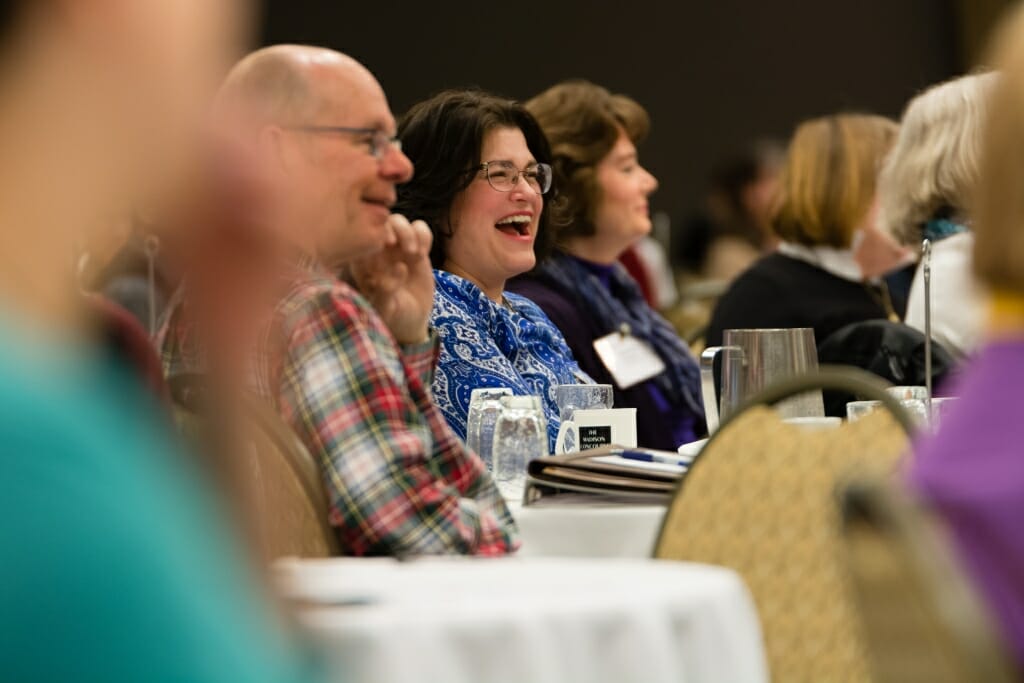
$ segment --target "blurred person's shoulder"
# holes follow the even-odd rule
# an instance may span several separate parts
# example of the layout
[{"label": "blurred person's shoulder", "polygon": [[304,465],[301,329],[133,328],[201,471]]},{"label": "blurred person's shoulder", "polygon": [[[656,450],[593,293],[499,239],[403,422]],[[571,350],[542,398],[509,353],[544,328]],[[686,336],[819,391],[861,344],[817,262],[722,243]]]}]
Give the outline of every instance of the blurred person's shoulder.
[{"label": "blurred person's shoulder", "polygon": [[777,295],[778,291],[791,283],[794,278],[794,268],[801,272],[805,264],[789,257],[776,253],[771,253],[757,259],[734,277],[722,298],[724,299],[741,295],[745,298],[752,296],[760,297]]},{"label": "blurred person's shoulder", "polygon": [[[115,378],[117,373],[112,359],[82,343],[80,347],[55,343],[30,331],[13,332],[8,326],[0,326],[0,429],[9,434],[13,432],[38,433],[41,439],[55,439],[84,430],[90,431],[94,416],[110,406],[106,399],[118,397],[119,393],[105,391],[122,385]],[[94,401],[96,394],[103,394],[103,399]]]},{"label": "blurred person's shoulder", "polygon": [[[171,452],[172,435],[170,422],[160,410],[158,403],[112,355],[83,341],[73,346],[11,332],[0,327],[0,449],[6,466],[42,474],[50,470],[66,478],[78,467],[87,469],[92,478],[81,482],[83,490],[92,485],[101,486],[106,476],[112,481],[124,479],[154,463],[162,467],[162,456]],[[139,455],[138,448],[147,448],[147,455]]]},{"label": "blurred person's shoulder", "polygon": [[[25,336],[0,325],[0,544],[7,553],[0,567],[0,629],[10,638],[0,653],[3,671],[14,680],[199,680],[293,680],[300,663],[258,598],[256,582],[216,500],[194,463],[184,456],[155,403],[113,359],[82,341],[72,344]],[[49,656],[40,657],[40,644],[45,644]],[[219,658],[208,657],[212,645]]]},{"label": "blurred person's shoulder", "polygon": [[794,288],[789,268],[795,264],[800,267],[799,262],[782,255],[774,253],[762,257],[735,278],[715,304],[709,323],[706,337],[708,345],[721,345],[724,330],[731,329],[780,326],[771,320],[783,317],[779,315],[780,309],[787,308],[793,298]]},{"label": "blurred person's shoulder", "polygon": [[851,286],[860,288],[858,283],[849,283],[841,278],[819,267],[805,261],[775,251],[758,259],[732,281],[723,299],[740,298],[746,301],[753,301],[769,299],[774,306],[783,303],[779,298],[789,298],[817,294],[821,288],[830,290],[836,287]]},{"label": "blurred person's shoulder", "polygon": [[142,530],[165,526],[159,511],[203,507],[204,493],[190,462],[178,452],[172,424],[160,410],[158,404],[111,355],[81,339],[72,345],[0,330],[0,535],[12,539],[59,534],[61,538],[75,537],[77,543],[95,542],[103,534],[111,541],[130,528],[138,530],[128,535],[137,540]]}]

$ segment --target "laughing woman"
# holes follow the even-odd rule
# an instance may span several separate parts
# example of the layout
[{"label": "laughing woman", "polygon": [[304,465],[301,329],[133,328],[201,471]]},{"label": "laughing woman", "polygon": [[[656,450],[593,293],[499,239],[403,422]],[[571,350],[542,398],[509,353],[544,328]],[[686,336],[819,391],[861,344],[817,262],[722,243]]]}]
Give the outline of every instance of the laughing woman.
[{"label": "laughing woman", "polygon": [[509,387],[516,395],[539,395],[544,405],[551,450],[560,424],[554,397],[555,385],[591,381],[578,367],[562,335],[540,308],[525,298],[505,291],[506,280],[534,268],[536,246],[542,253],[549,238],[545,225],[544,198],[551,188],[551,155],[546,139],[533,118],[520,104],[477,91],[446,91],[413,107],[400,121],[398,133],[405,152],[417,168],[413,180],[399,188],[398,211],[412,220],[424,219],[435,233],[431,257],[435,268],[436,293],[431,323],[442,344],[433,385],[434,397],[454,431],[464,440],[471,390],[480,387]]}]

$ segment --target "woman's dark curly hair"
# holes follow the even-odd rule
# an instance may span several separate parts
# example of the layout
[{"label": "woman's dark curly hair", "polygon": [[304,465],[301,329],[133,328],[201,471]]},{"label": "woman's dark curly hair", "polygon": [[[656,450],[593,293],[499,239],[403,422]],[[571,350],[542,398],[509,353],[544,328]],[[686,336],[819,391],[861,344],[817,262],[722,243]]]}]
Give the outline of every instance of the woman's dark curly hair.
[{"label": "woman's dark curly hair", "polygon": [[[490,131],[500,128],[517,128],[523,133],[529,150],[538,163],[551,163],[551,152],[546,138],[533,116],[519,103],[478,90],[446,90],[412,107],[399,121],[398,132],[403,151],[414,164],[415,174],[412,181],[398,187],[398,200],[394,210],[412,220],[423,220],[431,227],[434,237],[430,260],[435,268],[442,268],[446,259],[448,240],[452,234],[449,212],[455,197],[468,187],[476,176],[481,157],[484,138]],[[548,207],[555,196],[553,187],[544,197],[545,208],[540,216],[534,249],[538,262],[550,252],[552,236],[547,224]]]}]

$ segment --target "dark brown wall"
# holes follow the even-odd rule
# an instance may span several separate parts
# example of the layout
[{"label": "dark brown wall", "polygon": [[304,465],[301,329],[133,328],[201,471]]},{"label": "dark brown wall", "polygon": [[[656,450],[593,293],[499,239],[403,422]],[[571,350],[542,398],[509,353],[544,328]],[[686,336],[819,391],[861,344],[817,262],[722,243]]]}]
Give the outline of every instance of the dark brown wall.
[{"label": "dark brown wall", "polygon": [[897,117],[907,99],[924,86],[955,74],[960,50],[954,3],[948,0],[666,0],[503,2],[493,0],[457,1],[342,2],[338,0],[268,0],[265,42],[298,41],[337,47],[364,62],[383,83],[397,115],[414,102],[445,86],[476,85],[523,99],[566,77],[585,77],[636,98],[651,111],[654,128],[641,156],[662,182],[652,206],[678,218],[699,204],[708,167],[723,155],[759,136],[786,136],[800,119],[841,109],[869,110]]},{"label": "dark brown wall", "polygon": [[971,66],[982,64],[987,56],[985,53],[992,28],[1014,3],[1014,0],[956,0],[954,6],[956,11],[955,18],[958,29],[960,51],[958,55],[960,63]]}]

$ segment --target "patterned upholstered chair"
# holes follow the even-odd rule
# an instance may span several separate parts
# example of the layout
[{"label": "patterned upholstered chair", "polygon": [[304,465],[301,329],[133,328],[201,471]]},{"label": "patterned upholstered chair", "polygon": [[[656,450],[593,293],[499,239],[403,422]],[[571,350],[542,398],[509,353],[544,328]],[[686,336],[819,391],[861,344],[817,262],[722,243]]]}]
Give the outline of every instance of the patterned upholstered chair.
[{"label": "patterned upholstered chair", "polygon": [[[758,606],[773,680],[791,683],[828,681],[838,683],[869,680],[868,666],[858,621],[843,573],[838,508],[834,497],[837,480],[852,473],[891,471],[906,448],[913,425],[910,416],[884,390],[885,384],[871,374],[855,369],[824,368],[817,373],[785,381],[765,390],[723,424],[697,458],[670,503],[655,550],[656,557],[729,566],[742,575]],[[837,389],[884,402],[887,411],[880,410],[859,421],[823,431],[785,423],[769,405],[814,388]]]},{"label": "patterned upholstered chair", "polygon": [[[328,520],[329,508],[317,464],[298,437],[271,408],[256,397],[246,395],[243,406],[244,428],[247,441],[249,461],[235,470],[243,479],[244,495],[248,500],[248,513],[253,519],[257,537],[265,558],[269,560],[284,556],[325,557],[339,554],[338,540]],[[179,426],[194,434],[198,433],[209,418],[204,410],[202,378],[195,374],[171,378],[171,390],[177,411]]]},{"label": "patterned upholstered chair", "polygon": [[874,679],[879,683],[1008,683],[1017,679],[1004,643],[1000,640],[983,605],[953,557],[948,542],[925,510],[894,485],[872,480],[862,480],[846,484],[842,493],[843,536],[847,551],[846,556],[857,605],[862,618]]}]

